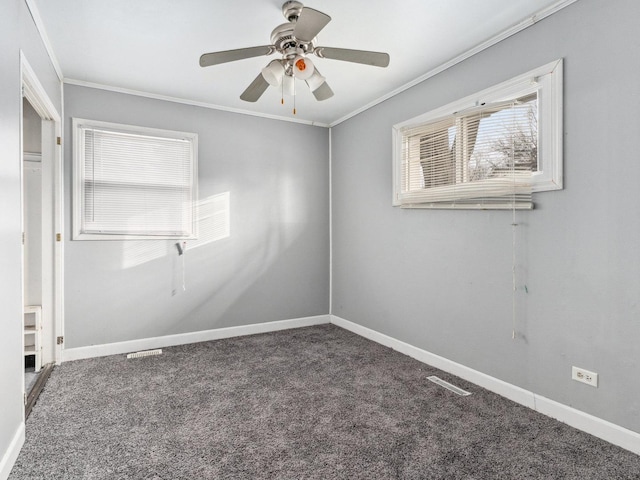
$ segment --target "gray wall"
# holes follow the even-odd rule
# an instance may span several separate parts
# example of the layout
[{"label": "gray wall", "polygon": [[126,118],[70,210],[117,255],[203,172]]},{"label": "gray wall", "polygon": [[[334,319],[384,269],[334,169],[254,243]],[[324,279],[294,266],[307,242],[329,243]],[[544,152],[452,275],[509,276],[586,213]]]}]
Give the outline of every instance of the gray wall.
[{"label": "gray wall", "polygon": [[[328,129],[248,116],[82,87],[66,85],[65,89],[66,145],[65,151],[67,234],[65,249],[65,347],[69,348],[325,314],[329,313],[329,264]],[[230,192],[230,236],[196,247],[194,242],[188,242],[185,260],[186,291],[182,290],[182,262],[172,241],[71,241],[71,117],[82,118],[199,133],[199,198],[204,199]],[[304,154],[290,145],[292,138],[307,148]]]},{"label": "gray wall", "polygon": [[7,0],[2,3],[0,19],[0,94],[0,205],[2,209],[2,219],[0,223],[0,344],[0,383],[2,390],[0,397],[0,459],[4,456],[23,419],[22,386],[23,382],[22,331],[21,224],[20,190],[21,182],[20,108],[21,104],[20,49],[24,53],[57,109],[61,112],[59,82],[49,61],[24,0]]},{"label": "gray wall", "polygon": [[[334,287],[332,313],[544,396],[640,432],[640,384],[636,370],[640,362],[639,275],[640,200],[637,140],[640,129],[640,66],[638,62],[640,3],[635,0],[600,1],[581,0],[518,34],[332,129],[333,273]],[[534,194],[536,210],[518,214],[518,272],[521,282],[517,306],[516,339],[512,341],[511,266],[511,212],[402,210],[391,206],[391,126],[561,57],[565,60],[564,111],[564,190]],[[570,380],[572,364],[600,373],[600,386],[596,389]]]}]

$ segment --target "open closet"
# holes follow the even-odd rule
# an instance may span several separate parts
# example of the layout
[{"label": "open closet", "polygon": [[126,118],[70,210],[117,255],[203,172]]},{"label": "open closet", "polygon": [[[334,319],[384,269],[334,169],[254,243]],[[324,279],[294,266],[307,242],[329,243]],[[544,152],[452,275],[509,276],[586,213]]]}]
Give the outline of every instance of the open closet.
[{"label": "open closet", "polygon": [[43,135],[43,126],[45,122],[27,99],[23,97],[22,134],[23,156],[22,196],[23,214],[23,338],[25,415],[28,415],[45,383],[55,361],[53,317],[53,262],[54,238],[52,225],[53,203],[51,180],[51,159],[43,153],[44,141],[51,142],[47,135]]}]

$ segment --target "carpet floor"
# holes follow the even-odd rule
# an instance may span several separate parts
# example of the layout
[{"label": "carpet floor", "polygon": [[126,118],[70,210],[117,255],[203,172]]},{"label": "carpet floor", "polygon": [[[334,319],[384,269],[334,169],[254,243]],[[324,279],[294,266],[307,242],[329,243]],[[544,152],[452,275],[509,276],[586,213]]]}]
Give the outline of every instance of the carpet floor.
[{"label": "carpet floor", "polygon": [[[313,327],[165,348],[162,355],[128,360],[122,355],[68,362],[56,367],[26,423],[26,442],[8,479],[167,479],[640,479],[640,457],[406,356],[331,325]],[[473,393],[461,397],[426,379],[433,374]]]}]

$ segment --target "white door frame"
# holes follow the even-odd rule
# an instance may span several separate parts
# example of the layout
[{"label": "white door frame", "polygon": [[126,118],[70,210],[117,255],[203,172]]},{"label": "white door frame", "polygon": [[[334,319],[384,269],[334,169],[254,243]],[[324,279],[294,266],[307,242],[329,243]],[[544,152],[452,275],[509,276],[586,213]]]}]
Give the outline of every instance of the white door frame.
[{"label": "white door frame", "polygon": [[[53,362],[62,363],[63,344],[56,342],[57,337],[63,337],[64,327],[64,284],[63,267],[64,241],[63,190],[63,161],[61,147],[57,140],[61,137],[61,116],[50,99],[22,51],[20,53],[21,64],[22,96],[28,100],[42,120],[42,170],[43,216],[43,265],[52,266],[47,274],[42,277],[43,291],[49,296],[53,338],[44,338],[43,341],[54,345],[53,350],[43,359],[43,363]],[[22,99],[20,99],[21,118],[20,135],[21,145],[23,144]],[[21,210],[24,215],[24,200],[21,200]],[[45,198],[52,200],[47,204]],[[23,279],[24,277],[24,258],[23,260]]]}]

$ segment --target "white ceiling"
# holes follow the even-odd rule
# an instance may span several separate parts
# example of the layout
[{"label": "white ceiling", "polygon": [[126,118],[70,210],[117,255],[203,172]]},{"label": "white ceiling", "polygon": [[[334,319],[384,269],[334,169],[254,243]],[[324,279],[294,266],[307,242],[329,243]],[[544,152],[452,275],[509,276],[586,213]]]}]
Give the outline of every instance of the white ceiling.
[{"label": "white ceiling", "polygon": [[281,12],[283,0],[253,0],[235,1],[209,0],[35,0],[36,6],[65,80],[71,83],[78,81],[143,92],[242,111],[331,125],[519,24],[530,21],[536,13],[544,15],[574,0],[407,0],[401,1],[341,0],[308,0],[305,5],[328,14],[333,19],[318,35],[316,45],[387,52],[391,59],[389,67],[381,68],[312,57],[336,95],[330,99],[318,103],[302,81],[297,81],[296,116],[292,114],[293,100],[285,96],[285,105],[281,106],[279,89],[270,87],[256,103],[247,103],[238,98],[265,65],[277,55],[247,59],[227,64],[201,68],[197,62],[202,53],[270,44],[270,31],[286,21]]}]

